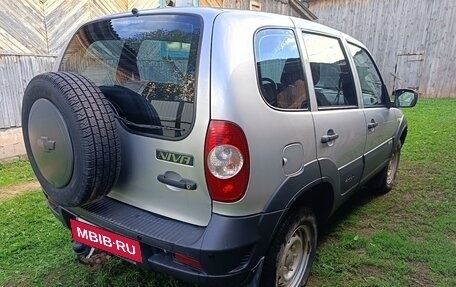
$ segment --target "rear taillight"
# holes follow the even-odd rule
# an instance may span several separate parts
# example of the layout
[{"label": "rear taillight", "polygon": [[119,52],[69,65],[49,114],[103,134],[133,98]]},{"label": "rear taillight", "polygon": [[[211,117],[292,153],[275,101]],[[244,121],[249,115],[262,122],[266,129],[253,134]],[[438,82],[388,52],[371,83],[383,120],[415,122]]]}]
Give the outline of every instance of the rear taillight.
[{"label": "rear taillight", "polygon": [[212,199],[216,201],[227,202],[234,202],[242,198],[245,194],[249,178],[250,167],[248,146],[246,138],[244,133],[240,127],[233,123],[225,121],[217,121],[215,120],[210,122],[206,137],[205,150],[205,172],[207,185]]}]

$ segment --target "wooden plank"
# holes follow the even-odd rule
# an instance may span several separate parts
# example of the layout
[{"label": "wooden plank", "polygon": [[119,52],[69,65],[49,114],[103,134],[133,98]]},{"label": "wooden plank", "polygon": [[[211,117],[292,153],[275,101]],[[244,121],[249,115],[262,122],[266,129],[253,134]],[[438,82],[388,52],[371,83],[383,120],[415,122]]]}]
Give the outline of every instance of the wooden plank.
[{"label": "wooden plank", "polygon": [[15,53],[38,54],[43,54],[47,52],[43,9],[39,0],[23,0],[21,1],[0,1],[0,53]]},{"label": "wooden plank", "polygon": [[456,73],[456,68],[454,64],[456,60],[455,48],[456,44],[456,28],[454,23],[454,19],[456,15],[456,4],[452,1],[439,1],[444,3],[434,4],[432,9],[427,36],[426,41],[426,51],[429,58],[425,59],[423,73],[425,73],[423,80],[426,93],[430,94],[434,97],[448,97],[449,95],[456,98],[456,83],[454,76]]},{"label": "wooden plank", "polygon": [[94,18],[111,14],[128,11],[128,0],[92,0],[90,3],[90,18]]},{"label": "wooden plank", "polygon": [[200,0],[199,2],[199,6],[202,7],[223,7],[223,0]]},{"label": "wooden plank", "polygon": [[160,5],[160,1],[158,0],[128,0],[128,11],[132,11],[130,10],[134,8],[141,9],[151,9],[158,8]]},{"label": "wooden plank", "polygon": [[248,10],[250,5],[250,2],[247,0],[223,0],[223,7],[226,8],[239,9],[243,9]]},{"label": "wooden plank", "polygon": [[[47,0],[44,4],[45,20],[47,31],[48,45],[49,53],[54,55],[59,53],[60,49],[64,47],[66,43],[80,25],[88,21],[98,17],[110,14],[128,11],[128,0]],[[141,1],[145,3],[157,2],[155,1]]]},{"label": "wooden plank", "polygon": [[90,4],[89,0],[47,0],[44,7],[45,15],[45,21],[47,30],[48,46],[49,54],[58,54],[79,26],[88,21],[91,17],[89,12],[90,10]]},{"label": "wooden plank", "polygon": [[24,56],[11,55],[11,56],[0,55],[0,129],[2,129],[21,126],[21,107],[23,94],[28,83],[35,75],[51,70],[56,57]]}]

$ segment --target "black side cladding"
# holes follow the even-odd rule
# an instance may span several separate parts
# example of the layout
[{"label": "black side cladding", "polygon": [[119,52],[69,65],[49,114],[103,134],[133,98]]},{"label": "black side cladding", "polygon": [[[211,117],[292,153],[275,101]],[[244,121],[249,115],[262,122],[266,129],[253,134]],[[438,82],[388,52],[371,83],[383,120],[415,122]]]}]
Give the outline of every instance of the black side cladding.
[{"label": "black side cladding", "polygon": [[[39,75],[32,79],[26,89],[23,101],[22,119],[25,144],[33,169],[45,192],[52,200],[64,206],[80,206],[105,196],[111,189],[119,176],[121,163],[121,154],[120,141],[114,115],[109,103],[101,91],[93,82],[78,74],[65,72],[52,72]],[[70,136],[73,151],[73,155],[67,155],[73,159],[73,172],[69,181],[64,187],[58,187],[46,180],[37,164],[31,149],[31,145],[36,139],[30,137],[32,133],[29,129],[29,123],[30,111],[34,103],[40,99],[44,99],[50,102],[57,108],[65,122],[67,131]]]}]

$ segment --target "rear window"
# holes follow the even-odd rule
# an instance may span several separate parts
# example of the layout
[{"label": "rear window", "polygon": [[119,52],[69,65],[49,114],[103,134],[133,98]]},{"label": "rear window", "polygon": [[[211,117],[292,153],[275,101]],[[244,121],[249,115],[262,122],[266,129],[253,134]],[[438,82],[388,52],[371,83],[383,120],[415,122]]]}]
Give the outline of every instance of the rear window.
[{"label": "rear window", "polygon": [[90,79],[97,84],[110,102],[116,113],[116,116],[129,131],[148,135],[161,135],[166,137],[177,138],[185,136],[193,124],[194,112],[196,69],[201,29],[200,17],[185,15],[150,15],[148,16],[121,18],[90,23],[82,27],[71,40],[62,60],[59,70],[78,73]]}]

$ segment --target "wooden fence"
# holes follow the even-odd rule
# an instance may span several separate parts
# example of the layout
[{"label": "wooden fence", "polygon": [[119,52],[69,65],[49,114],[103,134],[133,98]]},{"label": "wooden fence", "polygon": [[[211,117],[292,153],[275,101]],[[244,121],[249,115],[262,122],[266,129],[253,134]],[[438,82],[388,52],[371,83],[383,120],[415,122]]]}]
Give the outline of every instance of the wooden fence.
[{"label": "wooden fence", "polygon": [[27,84],[32,77],[40,73],[51,70],[59,52],[64,47],[65,43],[77,27],[83,23],[96,17],[112,13],[129,11],[133,7],[142,8],[157,8],[160,0],[18,0],[8,0],[0,2],[0,129],[15,127],[21,126],[20,112],[23,93]]},{"label": "wooden fence", "polygon": [[309,9],[316,14],[319,22],[345,32],[363,42],[372,52],[390,90],[394,87],[396,88],[407,87],[415,89],[423,96],[432,98],[449,97],[456,97],[456,1],[452,0],[311,0]]},{"label": "wooden fence", "polygon": [[[163,7],[168,0],[4,0],[0,0],[0,130],[21,126],[20,112],[23,93],[27,84],[34,75],[51,70],[58,54],[77,27],[91,19],[107,14],[130,11],[134,7],[141,9]],[[188,2],[205,6],[258,10],[300,17],[308,19],[314,19],[314,15],[298,0],[187,0],[172,0],[179,5],[184,5]]]}]

